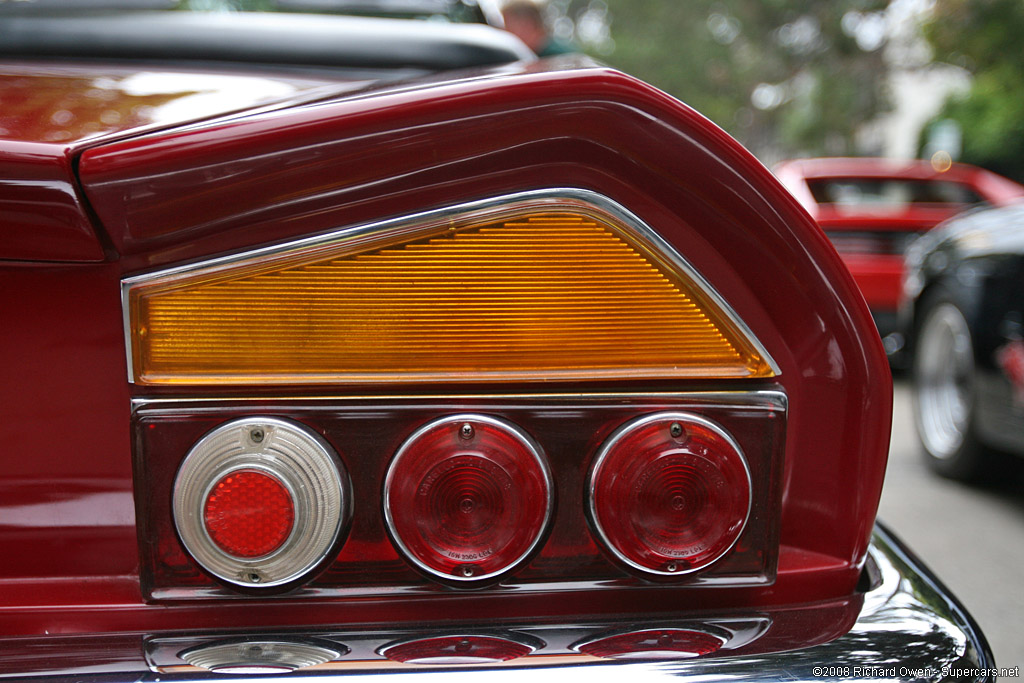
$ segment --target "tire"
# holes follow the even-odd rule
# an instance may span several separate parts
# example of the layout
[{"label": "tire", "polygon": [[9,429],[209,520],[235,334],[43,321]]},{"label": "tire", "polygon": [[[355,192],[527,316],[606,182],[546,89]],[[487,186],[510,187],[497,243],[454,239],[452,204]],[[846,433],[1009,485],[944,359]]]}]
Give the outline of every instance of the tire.
[{"label": "tire", "polygon": [[949,298],[936,298],[927,306],[922,317],[912,368],[912,388],[915,423],[926,462],[932,470],[943,476],[963,481],[977,482],[988,479],[993,473],[993,453],[978,440],[976,434],[976,372],[971,332],[963,313]]}]

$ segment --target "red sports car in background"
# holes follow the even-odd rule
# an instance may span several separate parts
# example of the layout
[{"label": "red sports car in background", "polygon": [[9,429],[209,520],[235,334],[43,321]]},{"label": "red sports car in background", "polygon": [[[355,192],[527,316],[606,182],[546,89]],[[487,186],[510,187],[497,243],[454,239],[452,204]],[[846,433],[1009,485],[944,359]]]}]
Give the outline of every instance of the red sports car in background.
[{"label": "red sports car in background", "polygon": [[904,340],[898,326],[897,313],[905,249],[916,237],[968,206],[981,203],[1002,206],[1024,196],[1024,186],[981,168],[959,163],[937,163],[926,160],[898,160],[875,158],[818,158],[787,161],[775,167],[775,174],[813,216],[829,238],[856,280],[870,308],[890,357],[904,346]]}]

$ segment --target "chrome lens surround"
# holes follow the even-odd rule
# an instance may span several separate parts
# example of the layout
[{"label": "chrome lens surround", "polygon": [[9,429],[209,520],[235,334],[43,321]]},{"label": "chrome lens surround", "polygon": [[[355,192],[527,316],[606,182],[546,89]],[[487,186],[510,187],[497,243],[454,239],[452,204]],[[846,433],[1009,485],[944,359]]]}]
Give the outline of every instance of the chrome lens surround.
[{"label": "chrome lens surround", "polygon": [[[550,527],[555,503],[555,484],[548,464],[540,446],[523,430],[510,422],[481,414],[460,414],[441,418],[424,425],[403,442],[389,466],[385,479],[383,494],[383,511],[389,536],[401,555],[421,571],[455,585],[468,586],[484,583],[515,570],[537,549]],[[442,425],[461,426],[466,424],[473,425],[484,424],[502,431],[520,443],[535,462],[543,476],[546,489],[544,520],[528,548],[512,561],[498,570],[473,575],[447,574],[437,570],[418,558],[403,539],[396,526],[393,507],[395,476],[404,455],[412,449],[420,438]]]},{"label": "chrome lens surround", "polygon": [[[249,588],[273,587],[293,582],[310,572],[326,558],[349,519],[352,498],[347,472],[329,445],[307,427],[277,418],[253,417],[228,422],[208,433],[191,448],[176,476],[173,494],[173,517],[181,541],[190,554],[205,570],[228,583]],[[272,476],[282,483],[290,495],[294,506],[294,521],[290,534],[278,548],[262,557],[244,558],[227,553],[212,540],[205,526],[204,507],[213,486],[225,476],[239,470],[255,470]]]},{"label": "chrome lens surround", "polygon": [[[735,546],[749,521],[754,497],[754,489],[749,466],[740,445],[724,428],[712,421],[692,413],[671,411],[646,415],[628,422],[617,429],[600,448],[587,476],[586,500],[586,512],[600,543],[620,561],[638,572],[654,577],[679,577],[701,571],[723,557]],[[677,421],[682,424],[692,423],[706,428],[727,443],[738,457],[733,464],[741,467],[747,484],[749,494],[742,524],[731,542],[718,553],[698,567],[674,571],[662,571],[639,564],[627,556],[611,539],[601,523],[596,498],[597,482],[602,466],[618,444],[631,433],[653,422]]]}]

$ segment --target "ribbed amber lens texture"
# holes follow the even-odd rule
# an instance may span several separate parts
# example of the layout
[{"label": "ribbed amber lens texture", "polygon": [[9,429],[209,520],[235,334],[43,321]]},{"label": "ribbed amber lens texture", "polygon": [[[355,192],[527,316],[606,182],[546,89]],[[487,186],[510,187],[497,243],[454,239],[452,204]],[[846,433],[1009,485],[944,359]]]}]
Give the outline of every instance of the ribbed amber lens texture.
[{"label": "ribbed amber lens texture", "polygon": [[305,262],[301,246],[286,258],[252,259],[204,273],[201,269],[130,287],[135,382],[146,383],[316,383],[378,381],[453,381],[772,376],[771,367],[694,283],[657,259],[613,223],[581,212],[527,212],[461,224],[448,222],[406,243],[375,248],[362,239],[358,251],[342,240],[333,250],[311,249]]}]

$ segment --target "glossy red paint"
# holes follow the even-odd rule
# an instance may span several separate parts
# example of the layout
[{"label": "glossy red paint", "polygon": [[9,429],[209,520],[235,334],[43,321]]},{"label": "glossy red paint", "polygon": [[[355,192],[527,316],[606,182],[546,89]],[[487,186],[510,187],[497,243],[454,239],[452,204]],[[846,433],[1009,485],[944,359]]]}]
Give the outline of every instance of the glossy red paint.
[{"label": "glossy red paint", "polygon": [[[0,443],[5,444],[0,479],[0,547],[6,548],[0,567],[0,582],[44,582],[59,577],[95,580],[131,575],[138,565],[134,541],[134,515],[129,435],[124,425],[130,418],[130,397],[117,347],[122,344],[120,305],[110,288],[117,288],[118,270],[114,264],[62,265],[0,264],[0,290],[7,324],[0,338],[0,354],[7,360],[0,396],[5,418],[0,421]],[[0,592],[8,607],[25,604],[22,583],[16,590]]]},{"label": "glossy red paint", "polygon": [[71,153],[64,145],[15,141],[0,141],[0,213],[4,218],[0,234],[0,259],[93,262],[103,261],[104,256],[102,245],[91,224],[73,178]]},{"label": "glossy red paint", "polygon": [[254,73],[182,72],[156,67],[143,69],[93,65],[72,66],[49,64],[0,63],[0,96],[4,108],[0,113],[0,213],[5,217],[0,232],[0,259],[84,262],[103,261],[104,245],[95,232],[74,176],[74,163],[83,148],[126,136],[258,106],[269,107],[309,101],[366,86],[366,79],[277,77]]},{"label": "glossy red paint", "polygon": [[[853,623],[855,591],[875,515],[888,446],[891,405],[888,369],[866,308],[836,254],[806,213],[751,155],[701,116],[651,87],[611,70],[591,68],[564,71],[536,69],[408,87],[248,115],[91,146],[77,158],[84,194],[121,258],[108,264],[57,268],[0,266],[0,291],[21,326],[1,339],[6,356],[29,363],[0,387],[0,403],[17,406],[17,419],[2,421],[6,469],[0,477],[0,547],[18,547],[17,560],[0,564],[6,602],[0,606],[0,633],[29,636],[54,628],[73,633],[224,629],[257,622],[266,627],[368,623],[368,609],[375,622],[493,621],[493,615],[534,620],[598,612],[629,614],[680,608],[684,602],[671,587],[608,589],[598,605],[587,591],[547,594],[435,592],[405,599],[399,594],[368,601],[290,599],[148,605],[141,596],[134,525],[119,517],[81,529],[73,520],[55,520],[38,504],[47,500],[36,486],[61,471],[65,494],[81,500],[87,492],[117,495],[118,509],[127,514],[131,501],[130,398],[196,398],[227,394],[190,388],[142,389],[127,385],[118,284],[122,276],[444,206],[537,188],[576,187],[602,193],[635,213],[686,256],[753,331],[782,369],[777,381],[705,381],[480,387],[489,394],[783,389],[790,403],[782,478],[778,577],[774,585],[686,592],[685,609],[752,608],[821,602],[843,606],[828,627]],[[251,387],[240,393],[285,410],[301,390]],[[120,551],[96,556],[90,535],[99,533]],[[4,523],[13,508],[24,512],[19,527]],[[316,394],[344,395],[345,387],[319,388]],[[800,624],[805,644],[821,636]],[[427,397],[441,388],[422,386],[413,392]]]}]

